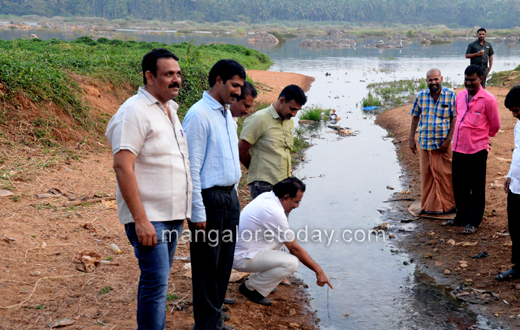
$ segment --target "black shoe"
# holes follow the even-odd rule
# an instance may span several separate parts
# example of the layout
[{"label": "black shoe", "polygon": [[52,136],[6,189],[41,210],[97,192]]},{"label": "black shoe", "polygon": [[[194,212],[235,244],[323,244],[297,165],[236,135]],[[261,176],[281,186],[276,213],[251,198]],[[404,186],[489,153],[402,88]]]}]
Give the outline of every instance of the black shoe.
[{"label": "black shoe", "polygon": [[228,305],[232,305],[236,304],[237,300],[236,302],[236,299],[232,298],[225,298],[223,303]]},{"label": "black shoe", "polygon": [[265,297],[261,295],[258,291],[254,290],[250,290],[245,286],[245,282],[243,282],[239,287],[239,292],[245,296],[251,301],[255,303],[263,305],[268,306],[272,305],[272,301]]},{"label": "black shoe", "polygon": [[232,317],[226,313],[222,311],[221,312],[221,316],[224,322],[229,321]]}]

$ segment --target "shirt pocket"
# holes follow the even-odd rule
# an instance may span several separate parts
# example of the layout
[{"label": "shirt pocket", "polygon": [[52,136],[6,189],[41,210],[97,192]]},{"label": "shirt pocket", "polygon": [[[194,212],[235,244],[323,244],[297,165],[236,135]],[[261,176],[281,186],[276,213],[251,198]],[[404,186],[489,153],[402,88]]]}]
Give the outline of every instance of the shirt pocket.
[{"label": "shirt pocket", "polygon": [[481,111],[472,111],[468,113],[467,118],[469,124],[476,127],[477,125],[478,127],[480,123],[485,116],[484,115]]},{"label": "shirt pocket", "polygon": [[443,108],[444,103],[440,105],[435,107],[434,110],[434,116],[440,119],[448,119],[450,118],[449,105],[446,104],[448,106],[444,107]]}]

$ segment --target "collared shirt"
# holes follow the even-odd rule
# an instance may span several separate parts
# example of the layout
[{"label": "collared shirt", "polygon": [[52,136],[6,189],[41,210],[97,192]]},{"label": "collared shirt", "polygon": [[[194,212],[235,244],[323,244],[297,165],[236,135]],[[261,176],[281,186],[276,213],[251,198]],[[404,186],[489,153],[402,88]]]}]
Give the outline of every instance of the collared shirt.
[{"label": "collared shirt", "polygon": [[[140,197],[149,221],[165,221],[189,219],[191,215],[191,206],[192,186],[189,169],[188,150],[186,138],[177,115],[178,105],[173,101],[168,101],[166,110],[161,103],[143,88],[139,88],[138,93],[127,100],[119,109],[109,122],[106,133],[106,137],[111,144],[113,155],[122,150],[127,150],[136,155],[134,170]],[[118,184],[116,195],[119,219],[122,224],[134,222],[132,215],[122,195]],[[172,121],[168,118],[167,111],[169,111]]]},{"label": "collared shirt", "polygon": [[416,98],[411,111],[411,116],[421,116],[419,124],[419,143],[421,148],[425,150],[430,150],[439,149],[448,135],[452,118],[455,114],[455,103],[456,95],[454,91],[442,86],[441,92],[436,102],[434,101],[428,88],[420,92]]},{"label": "collared shirt", "polygon": [[234,265],[245,268],[244,259],[253,259],[258,252],[265,250],[280,250],[284,243],[292,241],[295,237],[294,233],[289,227],[287,217],[279,198],[272,191],[260,195],[247,205],[241,212],[234,258]]},{"label": "collared shirt", "polygon": [[484,43],[481,45],[478,39],[474,42],[469,44],[467,49],[466,54],[472,54],[477,53],[482,50],[484,50],[484,55],[471,58],[470,60],[470,64],[480,66],[484,68],[488,67],[489,56],[494,55],[494,51],[490,43],[484,40]]},{"label": "collared shirt", "polygon": [[231,112],[225,108],[205,91],[202,98],[190,108],[185,117],[182,124],[187,136],[189,151],[189,158],[191,166],[191,175],[193,183],[193,197],[192,222],[206,222],[206,214],[202,196],[202,190],[217,186],[230,186],[239,183],[241,172],[238,150],[238,139],[234,122]]},{"label": "collared shirt", "polygon": [[456,152],[467,154],[473,154],[484,149],[489,150],[489,137],[493,137],[498,131],[500,127],[500,120],[498,110],[498,105],[495,97],[481,87],[472,99],[468,101],[468,90],[460,91],[456,98],[456,109],[457,117],[454,134],[452,150]]},{"label": "collared shirt", "polygon": [[245,120],[242,129],[241,138],[251,144],[250,153],[251,160],[248,172],[248,183],[255,181],[263,181],[268,182],[273,185],[286,178],[291,175],[291,152],[293,147],[294,129],[294,123],[292,119],[288,120],[283,120],[272,105],[269,107],[256,112]]},{"label": "collared shirt", "polygon": [[512,179],[509,188],[514,194],[520,194],[520,120],[518,120],[514,130],[514,144],[515,148],[514,148],[512,160],[510,170],[507,176]]}]

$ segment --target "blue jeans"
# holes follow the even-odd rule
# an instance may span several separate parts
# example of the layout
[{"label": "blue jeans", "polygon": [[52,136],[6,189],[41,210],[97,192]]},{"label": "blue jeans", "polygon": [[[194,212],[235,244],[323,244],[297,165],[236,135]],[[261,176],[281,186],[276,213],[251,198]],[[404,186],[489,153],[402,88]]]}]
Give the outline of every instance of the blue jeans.
[{"label": "blue jeans", "polygon": [[158,243],[154,248],[142,246],[138,241],[138,237],[135,230],[135,223],[130,223],[125,225],[125,230],[128,238],[133,247],[141,271],[138,288],[137,322],[139,330],[164,330],[166,316],[165,312],[169,273],[173,262],[177,242],[182,232],[183,220],[174,220],[176,221],[156,222],[152,222],[155,228]]}]

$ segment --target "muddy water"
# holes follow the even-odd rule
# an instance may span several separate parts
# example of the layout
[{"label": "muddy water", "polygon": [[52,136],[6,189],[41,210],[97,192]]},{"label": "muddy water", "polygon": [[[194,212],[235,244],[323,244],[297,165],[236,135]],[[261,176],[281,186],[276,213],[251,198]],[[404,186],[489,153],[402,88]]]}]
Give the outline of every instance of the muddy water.
[{"label": "muddy water", "polygon": [[[468,63],[463,57],[467,44],[472,40],[459,40],[451,44],[432,47],[408,46],[401,50],[391,49],[304,49],[297,46],[300,39],[293,39],[277,47],[253,46],[271,56],[275,64],[270,70],[296,72],[317,78],[308,94],[308,105],[316,104],[326,108],[334,108],[341,119],[337,124],[359,132],[357,136],[339,138],[331,129],[324,126],[313,128],[309,133],[313,146],[306,151],[306,160],[296,168],[295,175],[304,179],[308,187],[300,207],[290,215],[291,226],[297,233],[301,243],[332,279],[335,290],[315,286],[315,275],[302,265],[298,273],[309,285],[312,309],[316,309],[323,329],[468,329],[496,329],[499,325],[453,300],[449,294],[450,289],[439,285],[405,254],[397,250],[393,241],[384,241],[382,236],[372,235],[369,230],[388,221],[392,230],[413,230],[413,225],[401,225],[398,220],[411,217],[404,213],[395,213],[390,203],[383,203],[395,192],[403,189],[402,173],[394,146],[384,130],[374,124],[374,117],[361,111],[358,105],[367,93],[366,85],[370,83],[408,78],[422,78],[430,67],[439,67],[446,78],[461,85],[464,69]],[[153,34],[129,31],[114,32],[113,37],[172,43],[193,40],[198,44],[216,41],[247,45],[247,38],[220,38],[206,34],[179,36],[172,33]],[[511,69],[520,63],[520,48],[496,44],[494,71]],[[0,30],[0,39],[10,39],[36,32],[41,39],[58,38],[69,40],[79,37],[81,33],[61,33],[41,31]]]},{"label": "muddy water", "polygon": [[[394,230],[413,230],[413,225],[404,226],[397,220],[411,218],[406,214],[392,214],[391,204],[383,202],[391,197],[393,192],[402,190],[402,173],[394,146],[384,130],[374,124],[374,117],[360,110],[359,104],[367,92],[366,85],[371,82],[386,81],[405,78],[422,78],[429,67],[440,67],[445,78],[460,83],[467,61],[453,57],[439,61],[426,58],[414,58],[398,57],[394,59],[329,57],[316,60],[278,60],[272,69],[302,73],[317,78],[308,94],[308,103],[336,109],[340,120],[337,125],[360,131],[357,136],[341,138],[327,127],[317,128],[313,133],[315,137],[310,140],[314,146],[306,150],[306,160],[298,166],[294,174],[305,179],[307,189],[300,207],[290,215],[291,228],[301,230],[300,239],[304,247],[333,279],[334,291],[316,286],[314,273],[302,265],[298,274],[310,285],[309,290],[313,299],[311,304],[318,312],[322,327],[326,329],[457,329],[472,326],[476,329],[493,329],[497,326],[476,313],[468,310],[450,297],[449,289],[439,286],[416,265],[407,255],[396,250],[394,243],[368,232],[386,220]],[[500,71],[509,65],[497,61],[494,66]]]}]

